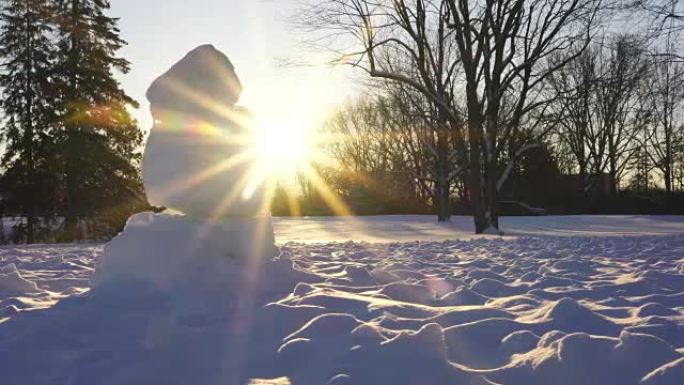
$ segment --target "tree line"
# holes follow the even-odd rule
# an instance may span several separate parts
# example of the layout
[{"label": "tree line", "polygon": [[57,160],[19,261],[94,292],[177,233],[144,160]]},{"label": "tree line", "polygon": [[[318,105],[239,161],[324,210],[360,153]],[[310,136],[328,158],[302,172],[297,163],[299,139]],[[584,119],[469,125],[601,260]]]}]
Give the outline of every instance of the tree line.
[{"label": "tree line", "polygon": [[684,187],[683,130],[684,74],[679,44],[682,20],[679,2],[666,0],[632,2],[583,0],[486,0],[464,1],[442,0],[331,0],[307,3],[295,23],[311,37],[310,43],[333,54],[334,63],[352,65],[371,79],[369,96],[344,108],[327,126],[341,138],[329,151],[343,165],[342,174],[354,177],[357,185],[368,186],[388,178],[406,194],[419,196],[434,206],[440,220],[448,220],[456,204],[463,201],[474,218],[476,232],[498,231],[498,202],[522,187],[529,196],[533,189],[520,183],[522,179],[540,186],[551,181],[524,179],[524,174],[555,175],[559,183],[572,184],[572,194],[589,200],[601,194],[614,196],[624,189],[647,190],[661,185],[669,196]]},{"label": "tree line", "polygon": [[108,15],[110,4],[108,0],[5,0],[0,3],[0,81],[2,118],[1,137],[4,148],[0,186],[3,218],[17,217],[14,241],[23,240],[29,242],[53,240],[57,233],[60,241],[96,237],[114,232],[132,212],[147,207],[139,172],[140,150],[143,140],[143,133],[127,109],[138,105],[125,92],[114,75],[129,72],[129,62],[117,54],[124,45],[117,26],[118,20]]}]

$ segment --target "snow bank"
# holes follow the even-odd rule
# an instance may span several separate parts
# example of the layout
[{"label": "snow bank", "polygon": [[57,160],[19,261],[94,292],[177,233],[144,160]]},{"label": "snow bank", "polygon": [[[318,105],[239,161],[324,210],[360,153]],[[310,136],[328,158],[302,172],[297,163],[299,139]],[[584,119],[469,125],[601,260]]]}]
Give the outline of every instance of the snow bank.
[{"label": "snow bank", "polygon": [[246,266],[261,266],[263,262],[275,258],[280,253],[275,245],[271,221],[269,217],[252,219],[235,218],[207,222],[179,215],[143,213],[130,218],[124,231],[105,246],[103,257],[98,260],[93,281],[94,288],[110,285],[125,285],[136,283],[151,286],[160,291],[185,291],[205,287],[219,288],[226,283],[239,281]]}]

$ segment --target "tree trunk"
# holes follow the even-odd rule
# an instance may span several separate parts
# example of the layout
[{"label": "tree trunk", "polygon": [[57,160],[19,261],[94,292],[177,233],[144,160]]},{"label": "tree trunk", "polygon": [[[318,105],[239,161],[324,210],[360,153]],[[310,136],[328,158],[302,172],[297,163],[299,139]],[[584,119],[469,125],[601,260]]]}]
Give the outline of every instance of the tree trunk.
[{"label": "tree trunk", "polygon": [[75,128],[71,127],[67,127],[67,138],[64,146],[65,156],[64,172],[65,178],[65,200],[64,215],[65,219],[64,226],[65,231],[64,235],[66,241],[74,241],[78,239],[79,201],[79,177],[78,168],[83,166],[78,164],[77,160],[79,144],[80,141],[76,138]]},{"label": "tree trunk", "polygon": [[450,202],[450,187],[448,156],[448,143],[447,132],[443,127],[438,131],[437,154],[437,161],[436,168],[437,174],[435,186],[436,190],[436,195],[438,219],[439,222],[449,222],[451,217]]},{"label": "tree trunk", "polygon": [[485,213],[483,198],[482,152],[482,143],[483,121],[478,98],[477,82],[474,79],[474,73],[472,70],[468,75],[473,79],[468,79],[466,88],[467,100],[468,122],[469,162],[469,178],[470,208],[473,217],[476,234],[481,234],[489,227],[489,223]]},{"label": "tree trunk", "polygon": [[672,173],[671,169],[667,164],[664,168],[663,172],[664,176],[664,181],[666,193],[667,196],[670,196],[672,192],[673,188],[672,187],[673,183],[672,182]]},{"label": "tree trunk", "polygon": [[490,226],[485,215],[482,196],[483,191],[482,186],[482,179],[481,146],[480,133],[478,128],[474,128],[472,122],[469,129],[469,161],[470,165],[469,170],[469,179],[470,207],[473,216],[476,234],[481,234]]},{"label": "tree trunk", "polygon": [[[484,197],[483,206],[486,226],[481,232],[492,230],[498,232],[499,228],[497,208],[498,194],[498,185],[499,177],[497,159],[498,159],[496,145],[498,120],[499,102],[496,98],[491,98],[495,100],[492,104],[488,106],[486,113],[486,119],[484,129],[483,148],[483,157],[485,162],[484,177]],[[498,87],[494,87],[490,92],[497,94]]]},{"label": "tree trunk", "polygon": [[77,227],[78,219],[74,216],[69,214],[65,216],[64,223],[64,227],[65,231],[64,236],[64,240],[70,242],[77,240],[77,234],[78,230]]},{"label": "tree trunk", "polygon": [[75,154],[72,148],[73,144],[72,138],[68,138],[65,148],[66,150],[65,180],[66,178],[65,215],[64,227],[65,231],[64,235],[66,241],[70,242],[77,240],[77,230],[78,216],[76,212],[76,197],[77,193],[76,180],[76,175],[73,157]]},{"label": "tree trunk", "polygon": [[665,149],[664,174],[664,179],[666,194],[669,197],[671,194],[673,189],[673,185],[672,181],[673,177],[673,159],[672,142],[671,135],[669,135],[671,129],[667,131],[666,138]]},{"label": "tree trunk", "polygon": [[608,145],[609,149],[609,195],[613,196],[617,195],[618,186],[617,173],[617,163],[618,161],[615,146],[612,142],[611,138]]},{"label": "tree trunk", "polygon": [[618,184],[617,178],[617,174],[615,166],[613,161],[611,159],[611,162],[609,174],[609,193],[612,197],[613,196],[617,195],[617,182]]},{"label": "tree trunk", "polygon": [[449,199],[448,188],[443,182],[438,182],[436,185],[436,197],[438,221],[441,222],[449,222],[451,218]]},{"label": "tree trunk", "polygon": [[498,204],[497,171],[497,166],[496,157],[492,156],[491,159],[487,159],[486,182],[485,209],[485,216],[488,221],[488,227],[490,227],[497,231],[499,230],[499,225],[497,205]]},{"label": "tree trunk", "polygon": [[[66,188],[64,233],[66,241],[74,241],[78,239],[78,197],[79,186],[76,157],[79,150],[77,136],[79,131],[79,127],[73,125],[73,123],[67,123],[65,128],[66,132],[65,157],[65,170]],[[66,21],[69,23],[68,27],[71,28],[70,43],[67,62],[68,66],[71,94],[65,97],[70,97],[76,101],[74,90],[79,88],[79,80],[76,74],[76,69],[79,64],[80,52],[79,41],[77,37],[76,25],[79,16],[80,0],[71,0],[70,20]],[[80,111],[80,107],[71,107],[75,110],[69,111],[72,115],[79,115]]]},{"label": "tree trunk", "polygon": [[26,114],[25,141],[27,162],[24,204],[24,209],[27,220],[27,244],[34,244],[35,210],[34,156],[33,103],[32,76],[33,70],[33,52],[31,34],[31,28],[32,22],[31,18],[27,16],[26,21],[26,37],[28,50],[28,54],[26,58],[26,78],[27,82],[26,87]]},{"label": "tree trunk", "polygon": [[588,179],[587,175],[586,164],[583,157],[578,157],[579,171],[579,190],[585,198],[587,195]]}]

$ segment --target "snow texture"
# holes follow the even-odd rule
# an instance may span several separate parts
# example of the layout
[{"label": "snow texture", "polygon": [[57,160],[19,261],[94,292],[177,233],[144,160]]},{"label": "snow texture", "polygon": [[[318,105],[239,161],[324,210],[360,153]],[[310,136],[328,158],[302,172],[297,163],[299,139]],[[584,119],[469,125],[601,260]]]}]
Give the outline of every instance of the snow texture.
[{"label": "snow texture", "polygon": [[255,264],[260,264],[262,260],[275,258],[279,253],[275,245],[272,223],[270,218],[234,218],[210,221],[203,221],[179,215],[143,213],[130,217],[125,230],[105,246],[103,258],[99,258],[92,286],[120,285],[122,281],[147,285],[161,291],[186,290],[204,286],[219,285],[225,280],[235,280],[230,275],[234,273],[233,265],[235,261],[250,261]]},{"label": "snow texture", "polygon": [[242,89],[232,63],[225,55],[210,45],[203,45],[193,50],[153,83],[147,93],[155,123],[146,146],[143,162],[143,179],[148,199],[151,204],[177,210],[196,218],[225,217],[254,217],[263,207],[263,186],[256,187],[253,194],[245,197],[243,193],[248,187],[253,159],[249,158],[251,116],[243,109],[235,106]]},{"label": "snow texture", "polygon": [[[280,242],[343,242],[348,240],[380,242],[443,241],[458,239],[475,239],[473,221],[472,217],[462,216],[454,216],[449,223],[439,223],[431,216],[396,215],[398,216],[276,218],[273,223]],[[507,236],[629,236],[680,234],[684,233],[684,216],[642,216],[638,215],[594,216],[571,216],[510,217],[500,217],[501,228]]]},{"label": "snow texture", "polygon": [[[0,287],[12,289],[0,293],[0,371],[3,384],[306,384],[451,384],[506,385],[589,384],[680,385],[684,374],[684,233],[664,235],[614,235],[625,229],[621,222],[611,231],[608,220],[601,223],[609,236],[478,237],[440,242],[340,243],[280,243],[280,255],[260,258],[232,258],[222,254],[223,231],[202,233],[202,224],[185,217],[144,215],[133,218],[122,236],[107,246],[106,257],[99,245],[0,248]],[[189,253],[178,247],[189,239],[201,239],[200,247]],[[651,218],[633,218],[635,222],[650,223],[652,228],[671,226]],[[369,228],[395,220],[375,218],[364,223]],[[91,290],[87,279],[96,264],[97,269]],[[111,248],[120,254],[110,261]]]}]

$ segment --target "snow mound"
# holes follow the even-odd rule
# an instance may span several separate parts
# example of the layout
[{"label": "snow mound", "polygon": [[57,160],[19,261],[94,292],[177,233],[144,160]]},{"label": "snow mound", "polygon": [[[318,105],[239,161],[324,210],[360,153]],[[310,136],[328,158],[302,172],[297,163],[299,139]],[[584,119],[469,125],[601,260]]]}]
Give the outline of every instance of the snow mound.
[{"label": "snow mound", "polygon": [[[348,314],[324,314],[312,320],[297,331],[285,338],[286,342],[291,340],[302,339],[308,340],[320,338],[336,338],[339,336],[349,336],[351,331],[362,323],[353,316]],[[287,345],[284,345],[282,349]]]},{"label": "snow mound", "polygon": [[583,332],[601,335],[605,335],[618,336],[620,328],[614,323],[580,304],[574,299],[566,297],[552,303],[542,310],[540,318],[535,319],[536,322],[544,323],[548,323],[552,329],[561,330],[568,332]]},{"label": "snow mound", "polygon": [[15,264],[9,264],[0,270],[0,296],[5,297],[15,297],[30,293],[35,293],[39,291],[37,285],[33,282],[24,279],[17,269]]},{"label": "snow mound", "polygon": [[636,310],[635,315],[639,317],[658,316],[676,316],[680,314],[676,311],[666,307],[661,304],[657,303],[648,303],[641,306]]},{"label": "snow mound", "polygon": [[488,278],[483,278],[474,282],[471,287],[471,290],[482,295],[490,297],[500,297],[511,296],[521,294],[526,291],[523,287],[510,285],[494,279]]},{"label": "snow mound", "polygon": [[425,285],[402,283],[391,283],[384,287],[379,293],[386,295],[394,300],[407,302],[411,302],[423,304],[431,304],[435,299],[435,292]]},{"label": "snow mound", "polygon": [[161,291],[180,291],[201,288],[219,288],[241,280],[245,265],[251,263],[257,266],[279,255],[275,246],[270,218],[245,219],[235,218],[222,221],[202,222],[195,219],[178,215],[143,213],[130,218],[124,231],[106,245],[104,256],[98,260],[92,286],[97,288],[108,285],[127,285],[134,283],[145,285]]},{"label": "snow mound", "polygon": [[340,373],[330,378],[328,383],[335,384],[387,384],[410,385],[419,383],[453,385],[468,383],[477,384],[481,376],[475,374],[471,374],[457,368],[447,360],[443,329],[438,324],[426,324],[420,330],[402,332],[393,339],[385,341],[378,345],[366,346],[348,351],[343,360],[350,360],[356,364],[330,368],[331,373]]},{"label": "snow mound", "polygon": [[447,294],[443,296],[440,300],[446,305],[454,306],[469,305],[481,305],[485,303],[488,299],[488,298],[480,294],[474,292],[467,288],[463,287],[455,291]]},{"label": "snow mound", "polygon": [[684,356],[682,358],[667,364],[653,371],[644,377],[640,383],[642,385],[680,385],[684,376]]},{"label": "snow mound", "polygon": [[514,364],[494,371],[491,378],[506,384],[517,384],[536,383],[535,379],[547,379],[550,383],[562,385],[581,384],[593,385],[634,383],[655,368],[662,362],[669,362],[680,355],[666,342],[651,336],[623,333],[617,338],[594,336],[584,333],[573,333],[561,337],[546,345],[539,344],[538,349],[514,357]]},{"label": "snow mound", "polygon": [[460,309],[444,313],[430,320],[444,327],[446,327],[463,324],[474,322],[486,319],[499,318],[515,318],[512,314],[502,310],[486,308],[479,308],[475,309],[469,308],[458,308]]},{"label": "snow mound", "polygon": [[511,354],[527,352],[532,350],[537,347],[540,337],[528,330],[520,330],[507,335],[501,342],[501,347],[506,353]]}]

